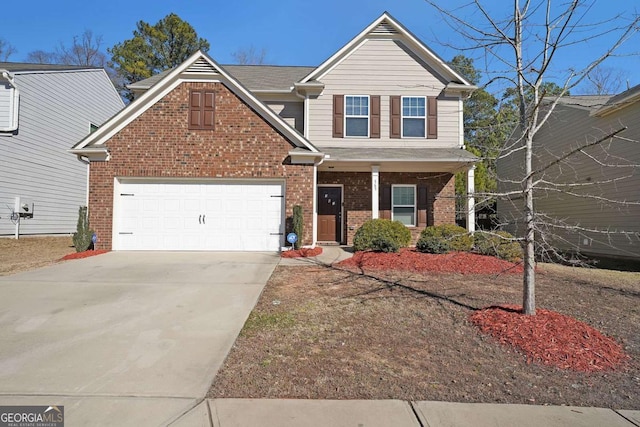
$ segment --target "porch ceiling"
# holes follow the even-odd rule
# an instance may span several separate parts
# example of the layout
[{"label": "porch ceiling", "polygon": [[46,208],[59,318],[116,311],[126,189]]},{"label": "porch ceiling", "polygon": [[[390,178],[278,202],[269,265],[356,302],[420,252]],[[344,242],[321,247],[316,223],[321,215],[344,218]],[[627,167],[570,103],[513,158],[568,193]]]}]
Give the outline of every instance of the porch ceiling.
[{"label": "porch ceiling", "polygon": [[379,166],[380,172],[456,172],[467,168],[479,160],[476,156],[465,150],[457,148],[324,148],[320,150],[325,153],[325,160],[318,167],[319,171],[362,172],[370,172],[372,166]]}]

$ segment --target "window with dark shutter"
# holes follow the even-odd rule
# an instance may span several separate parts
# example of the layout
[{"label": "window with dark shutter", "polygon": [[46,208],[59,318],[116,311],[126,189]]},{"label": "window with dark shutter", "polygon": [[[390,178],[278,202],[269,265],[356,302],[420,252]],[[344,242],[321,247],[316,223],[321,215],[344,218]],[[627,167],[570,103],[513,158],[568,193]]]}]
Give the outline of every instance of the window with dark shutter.
[{"label": "window with dark shutter", "polygon": [[191,90],[189,98],[189,129],[199,130],[206,129],[215,129],[215,92],[210,90]]}]

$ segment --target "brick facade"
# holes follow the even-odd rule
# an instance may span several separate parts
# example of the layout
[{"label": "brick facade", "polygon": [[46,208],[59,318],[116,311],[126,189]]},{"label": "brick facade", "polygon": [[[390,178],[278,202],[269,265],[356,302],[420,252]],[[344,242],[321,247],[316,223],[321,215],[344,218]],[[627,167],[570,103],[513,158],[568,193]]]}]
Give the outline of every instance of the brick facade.
[{"label": "brick facade", "polygon": [[[291,217],[293,206],[299,203],[303,208],[305,223],[303,244],[312,244],[313,192],[313,166],[287,164],[288,152],[293,148],[292,144],[224,85],[220,83],[182,83],[106,142],[111,158],[106,162],[92,162],[90,168],[90,181],[89,204],[91,225],[99,237],[97,249],[112,249],[112,233],[114,177],[197,178],[209,179],[216,178],[266,179],[275,178],[286,180],[285,206],[287,219]],[[188,130],[188,96],[191,89],[215,90],[215,130]]]},{"label": "brick facade", "polygon": [[[427,225],[455,224],[455,178],[453,174],[447,173],[418,173],[397,172],[390,173],[380,172],[380,187],[396,184],[409,184],[427,187]],[[343,185],[343,202],[344,206],[343,225],[343,235],[347,237],[345,244],[352,244],[355,232],[363,223],[371,218],[371,174],[360,172],[327,172],[323,171],[318,173],[318,185]],[[412,234],[414,243],[423,227],[411,227]]]}]

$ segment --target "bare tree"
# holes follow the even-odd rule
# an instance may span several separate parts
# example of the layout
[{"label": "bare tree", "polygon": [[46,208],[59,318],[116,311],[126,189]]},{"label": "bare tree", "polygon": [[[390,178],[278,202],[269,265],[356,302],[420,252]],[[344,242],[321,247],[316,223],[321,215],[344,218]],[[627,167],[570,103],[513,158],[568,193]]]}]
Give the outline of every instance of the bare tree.
[{"label": "bare tree", "polygon": [[102,36],[94,36],[92,30],[85,30],[81,36],[74,36],[72,46],[68,47],[61,42],[57,51],[58,63],[69,65],[73,65],[97,67],[105,67],[107,63],[107,56],[101,51],[102,43]]},{"label": "bare tree", "polygon": [[105,54],[101,49],[102,45],[102,36],[94,36],[92,30],[85,30],[82,35],[73,37],[73,41],[70,47],[61,42],[54,52],[50,52],[39,50],[29,52],[25,61],[32,63],[55,64],[84,66],[105,68],[107,64],[107,58]]},{"label": "bare tree", "polygon": [[0,39],[0,61],[6,62],[12,54],[14,54],[16,51],[15,47],[13,46],[8,42],[3,39]]},{"label": "bare tree", "polygon": [[[473,0],[451,12],[435,0],[426,0],[466,40],[472,44],[466,48],[484,50],[487,62],[494,67],[490,83],[502,81],[515,88],[515,103],[517,122],[514,132],[502,151],[500,157],[516,156],[519,160],[523,171],[522,177],[508,182],[512,187],[507,191],[500,191],[493,196],[523,199],[522,219],[523,229],[518,237],[524,249],[523,300],[523,312],[532,316],[536,313],[535,294],[535,256],[536,244],[552,243],[536,234],[544,231],[545,218],[535,212],[534,191],[540,189],[582,193],[569,185],[563,188],[545,179],[545,174],[590,147],[609,142],[624,130],[624,126],[596,138],[581,142],[567,152],[544,163],[536,162],[534,167],[534,139],[549,119],[565,94],[585,80],[592,71],[610,57],[627,41],[638,32],[639,16],[617,16],[588,23],[588,13],[595,0],[571,0],[557,4],[552,0],[512,0],[512,11],[504,16],[498,16],[479,0]],[[574,49],[602,36],[612,37],[613,41],[607,49],[595,55],[579,69],[558,70],[556,66],[557,59],[568,49]],[[543,90],[551,75],[555,77],[560,90],[551,97]],[[604,197],[606,202],[615,202]]]},{"label": "bare tree", "polygon": [[25,58],[25,62],[31,63],[42,64],[55,64],[57,61],[57,55],[53,52],[48,52],[41,50],[37,50],[28,53],[27,57]]},{"label": "bare tree", "polygon": [[610,95],[618,93],[624,86],[628,78],[628,73],[621,70],[600,65],[596,67],[586,76],[589,83],[583,91],[585,94],[596,95]]},{"label": "bare tree", "polygon": [[266,56],[266,50],[263,48],[258,51],[253,45],[248,48],[239,49],[231,54],[237,64],[244,65],[260,65],[264,64]]}]

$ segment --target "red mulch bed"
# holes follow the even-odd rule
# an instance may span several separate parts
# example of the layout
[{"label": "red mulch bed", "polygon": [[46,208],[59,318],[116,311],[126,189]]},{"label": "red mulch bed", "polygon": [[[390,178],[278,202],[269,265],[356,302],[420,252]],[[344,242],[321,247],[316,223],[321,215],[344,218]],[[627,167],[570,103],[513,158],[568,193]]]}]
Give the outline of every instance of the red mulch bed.
[{"label": "red mulch bed", "polygon": [[562,369],[584,372],[593,372],[613,370],[630,358],[618,343],[586,324],[553,311],[541,309],[536,310],[536,315],[530,316],[522,314],[522,307],[513,305],[489,307],[472,313],[469,318],[472,323],[479,327],[482,332],[491,335],[501,343],[515,347],[526,355],[528,363],[536,362]]},{"label": "red mulch bed", "polygon": [[85,258],[97,255],[103,254],[110,251],[106,250],[87,250],[89,251],[79,252],[73,253],[66,255],[59,260],[61,261],[68,260]]},{"label": "red mulch bed", "polygon": [[401,270],[422,273],[426,272],[445,273],[478,274],[519,273],[523,272],[522,265],[499,259],[494,257],[464,252],[454,252],[447,254],[428,254],[409,249],[403,249],[398,253],[364,252],[358,252],[352,257],[335,265],[347,269],[376,270]]},{"label": "red mulch bed", "polygon": [[281,252],[281,257],[286,258],[312,257],[319,256],[322,252],[322,247],[316,247],[314,248],[302,248],[297,250],[293,250],[285,251]]}]

